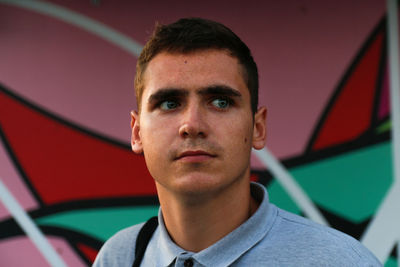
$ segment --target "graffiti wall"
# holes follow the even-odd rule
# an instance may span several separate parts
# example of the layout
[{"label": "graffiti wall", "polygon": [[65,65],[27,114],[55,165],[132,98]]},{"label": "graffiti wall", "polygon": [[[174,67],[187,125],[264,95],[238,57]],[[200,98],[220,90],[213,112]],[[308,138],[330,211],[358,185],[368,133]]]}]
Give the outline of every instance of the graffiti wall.
[{"label": "graffiti wall", "polygon": [[[393,173],[387,51],[386,10],[384,1],[373,0],[339,1],[236,1],[210,1],[192,2],[179,0],[163,1],[22,1],[0,0],[0,178],[69,266],[89,266],[102,244],[119,229],[144,221],[158,212],[158,205],[154,183],[146,168],[143,157],[132,153],[130,149],[130,110],[136,109],[133,87],[136,59],[156,22],[169,23],[181,17],[204,17],[224,23],[235,31],[249,46],[259,67],[260,79],[260,104],[268,107],[268,148],[280,161],[311,200],[328,224],[361,240],[367,240],[369,233],[380,232],[390,236],[390,230],[371,223],[391,189],[394,178]],[[0,202],[0,266],[47,266],[46,261],[5,207]],[[252,179],[260,182],[267,187],[272,202],[295,213],[305,215],[302,208],[255,153],[252,157]],[[396,242],[377,241],[373,251],[379,247],[389,252],[383,254],[385,266],[397,266]]]}]

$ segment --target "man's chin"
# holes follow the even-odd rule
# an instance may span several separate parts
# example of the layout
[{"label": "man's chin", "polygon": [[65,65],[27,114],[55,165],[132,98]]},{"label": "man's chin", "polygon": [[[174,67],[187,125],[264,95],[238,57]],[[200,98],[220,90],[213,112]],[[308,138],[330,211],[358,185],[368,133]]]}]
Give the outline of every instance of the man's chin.
[{"label": "man's chin", "polygon": [[216,192],[220,191],[220,188],[223,187],[223,183],[216,177],[202,174],[190,174],[180,178],[172,183],[164,184],[158,183],[157,187],[160,192],[160,190],[165,190],[169,191],[175,195],[189,199],[193,198],[194,199],[203,198],[212,195]]},{"label": "man's chin", "polygon": [[220,186],[218,182],[213,178],[212,178],[196,177],[198,178],[183,180],[176,184],[175,188],[177,193],[183,194],[196,195],[202,195],[213,192],[214,191]]}]

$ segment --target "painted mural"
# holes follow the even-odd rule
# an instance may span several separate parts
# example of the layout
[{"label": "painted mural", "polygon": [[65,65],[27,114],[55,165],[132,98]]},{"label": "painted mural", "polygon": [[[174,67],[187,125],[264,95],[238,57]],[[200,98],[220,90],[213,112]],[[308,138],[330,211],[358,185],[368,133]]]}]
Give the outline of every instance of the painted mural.
[{"label": "painted mural", "polygon": [[[183,16],[202,16],[225,23],[241,36],[252,50],[260,69],[260,104],[269,107],[269,147],[307,194],[330,225],[361,240],[371,232],[371,222],[389,192],[394,180],[392,160],[385,7],[381,1],[336,1],[329,4],[316,1],[249,2],[245,7],[240,1],[216,2],[212,11],[206,3],[191,4],[178,0],[165,3],[119,3],[108,1],[27,1],[34,4],[17,4],[13,1],[0,0],[0,178],[49,240],[68,266],[90,266],[103,243],[118,230],[146,220],[158,212],[158,204],[154,183],[146,168],[143,157],[132,153],[129,144],[129,111],[136,108],[133,89],[133,78],[136,58],[156,20],[167,23]],[[0,266],[49,266],[12,216],[0,203]],[[252,179],[266,185],[272,202],[283,208],[304,216],[303,211],[269,170],[254,154],[252,160]],[[385,266],[397,266],[396,244],[378,244],[388,249]]]}]

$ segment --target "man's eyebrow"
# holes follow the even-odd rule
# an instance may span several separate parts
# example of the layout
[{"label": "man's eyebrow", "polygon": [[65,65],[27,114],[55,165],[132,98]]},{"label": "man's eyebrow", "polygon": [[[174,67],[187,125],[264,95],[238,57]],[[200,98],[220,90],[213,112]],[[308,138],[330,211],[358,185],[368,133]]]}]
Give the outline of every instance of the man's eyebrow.
[{"label": "man's eyebrow", "polygon": [[225,85],[211,85],[213,86],[208,86],[199,90],[198,93],[198,94],[203,95],[218,95],[225,96],[240,97],[242,96],[240,92],[237,90]]},{"label": "man's eyebrow", "polygon": [[157,102],[170,98],[177,97],[181,97],[186,96],[190,93],[186,90],[177,88],[163,88],[158,90],[153,94],[148,97],[148,103],[153,103]]},{"label": "man's eyebrow", "polygon": [[[150,95],[148,99],[148,103],[151,104],[157,103],[166,99],[170,98],[185,97],[189,95],[189,91],[182,88],[162,88],[157,90],[154,94]],[[237,90],[225,85],[211,85],[197,90],[197,94],[202,95],[216,95],[223,96],[242,97],[241,93]]]}]

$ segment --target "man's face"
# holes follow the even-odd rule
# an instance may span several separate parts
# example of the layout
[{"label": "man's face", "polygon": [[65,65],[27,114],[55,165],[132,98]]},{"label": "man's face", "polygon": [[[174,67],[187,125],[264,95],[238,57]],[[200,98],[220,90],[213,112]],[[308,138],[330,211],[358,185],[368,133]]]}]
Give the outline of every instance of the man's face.
[{"label": "man's face", "polygon": [[181,54],[160,53],[149,62],[144,77],[145,84],[139,114],[132,114],[132,148],[137,153],[144,152],[147,167],[155,180],[158,190],[162,189],[178,194],[187,194],[191,195],[212,193],[228,187],[241,179],[247,179],[249,175],[250,154],[252,146],[259,149],[265,145],[265,123],[266,111],[263,107],[256,114],[253,122],[249,91],[243,78],[242,71],[237,59],[231,56],[224,50],[210,50]]}]

